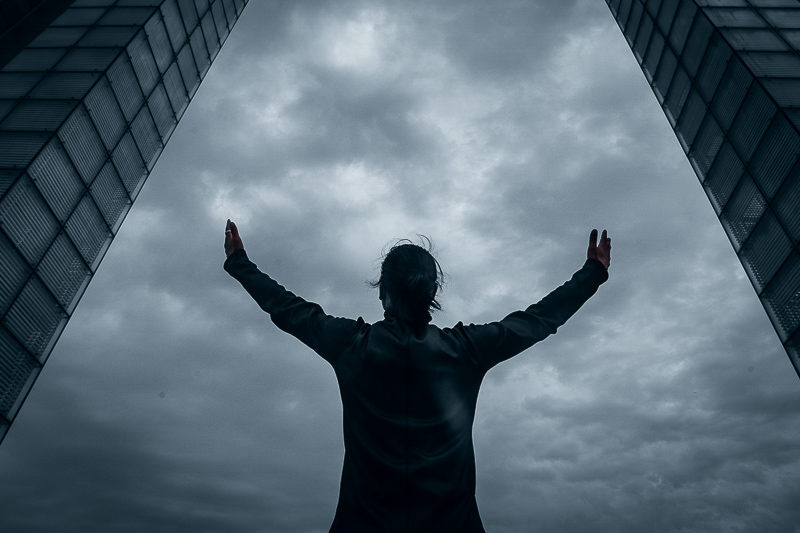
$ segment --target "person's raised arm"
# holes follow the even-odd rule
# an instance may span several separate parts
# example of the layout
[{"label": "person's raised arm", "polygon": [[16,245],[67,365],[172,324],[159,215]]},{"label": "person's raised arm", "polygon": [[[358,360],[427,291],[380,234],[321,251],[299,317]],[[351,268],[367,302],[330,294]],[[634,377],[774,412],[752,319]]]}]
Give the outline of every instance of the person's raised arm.
[{"label": "person's raised arm", "polygon": [[603,230],[599,244],[597,242],[597,230],[593,229],[590,234],[589,244],[587,254],[587,259],[594,259],[600,261],[608,271],[610,264],[611,238],[607,236],[607,231]]},{"label": "person's raised arm", "polygon": [[224,247],[226,256],[229,257],[237,250],[245,250],[237,228],[235,224],[228,218],[226,225]]}]

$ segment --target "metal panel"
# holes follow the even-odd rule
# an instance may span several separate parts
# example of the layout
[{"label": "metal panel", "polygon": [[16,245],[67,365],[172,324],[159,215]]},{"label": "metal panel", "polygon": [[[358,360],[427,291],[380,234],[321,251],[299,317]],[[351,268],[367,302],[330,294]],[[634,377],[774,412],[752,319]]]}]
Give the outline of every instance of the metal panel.
[{"label": "metal panel", "polygon": [[701,182],[704,180],[724,140],[724,133],[710,113],[707,114],[693,143],[689,155],[690,160]]},{"label": "metal panel", "polygon": [[53,27],[46,28],[27,46],[31,48],[47,47],[61,47],[68,48],[74,45],[87,31],[87,27]]},{"label": "metal panel", "polygon": [[739,8],[717,7],[715,8],[708,8],[702,9],[714,26],[721,28],[726,27],[746,27],[751,28],[766,27],[764,20],[751,8]]},{"label": "metal panel", "polygon": [[762,88],[757,84],[753,84],[750,89],[734,122],[729,132],[729,137],[733,145],[737,150],[745,163],[748,163],[760,140],[776,112],[776,108]]},{"label": "metal panel", "polygon": [[50,138],[53,134],[34,132],[17,132],[13,133],[5,132],[0,132],[0,168],[23,168],[27,165]]},{"label": "metal panel", "polygon": [[0,412],[6,419],[13,420],[23,399],[35,380],[41,367],[10,334],[5,328],[0,327]]},{"label": "metal panel", "polygon": [[93,182],[91,188],[91,194],[109,227],[115,232],[123,216],[128,210],[131,204],[129,197],[111,161],[108,161],[101,170],[97,177]]},{"label": "metal panel", "polygon": [[644,56],[655,24],[649,14],[645,13],[642,16],[633,46],[634,53],[640,63],[644,62]]},{"label": "metal panel", "polygon": [[54,138],[44,149],[28,168],[28,173],[55,215],[61,222],[65,221],[86,190],[84,185],[58,138]]},{"label": "metal panel", "polygon": [[790,237],[795,244],[800,240],[800,163],[797,163],[789,174],[773,200],[772,205],[777,217],[786,229]]},{"label": "metal panel", "polygon": [[152,119],[147,106],[144,106],[132,123],[131,126],[131,131],[142,158],[148,170],[151,170],[154,163],[162,148],[160,136]]},{"label": "metal panel", "polygon": [[227,21],[224,10],[223,4],[223,0],[214,0],[212,7],[212,12],[219,42],[223,44],[229,32]]},{"label": "metal panel", "polygon": [[746,174],[740,181],[730,200],[726,205],[720,216],[720,219],[737,251],[748,237],[760,219],[766,208],[766,202],[750,177]]},{"label": "metal panel", "polygon": [[800,108],[800,78],[788,79],[765,79],[759,80],[778,106],[782,108]]},{"label": "metal panel", "polygon": [[122,54],[107,71],[108,78],[127,122],[131,121],[144,103],[144,99],[131,63],[127,54]]},{"label": "metal panel", "polygon": [[706,106],[699,94],[695,89],[691,90],[681,114],[675,130],[685,152],[688,152],[701,125],[706,113]]},{"label": "metal panel", "polygon": [[210,65],[210,59],[203,35],[203,31],[200,25],[198,26],[190,37],[190,41],[193,54],[200,77],[201,78],[205,75]]},{"label": "metal panel", "polygon": [[668,35],[681,0],[665,0],[658,15],[657,24],[662,34]]},{"label": "metal panel", "polygon": [[69,8],[52,23],[51,26],[91,26],[106,12],[106,8],[87,7],[85,8]]},{"label": "metal panel", "polygon": [[142,26],[155,10],[151,5],[147,7],[115,7],[109,10],[107,14],[98,22],[98,26],[114,26],[121,25]]},{"label": "metal panel", "polygon": [[0,130],[7,131],[55,131],[76,107],[79,102],[70,100],[28,100],[19,103],[13,111],[0,122]]},{"label": "metal panel", "polygon": [[136,26],[119,26],[107,27],[99,26],[91,29],[77,45],[81,47],[124,47],[128,45],[138,29]]},{"label": "metal panel", "polygon": [[147,175],[147,171],[133,138],[130,133],[126,133],[115,149],[112,154],[112,160],[119,175],[129,194],[133,197],[138,189],[143,180]]},{"label": "metal panel", "polygon": [[94,269],[103,252],[110,242],[112,236],[102,216],[90,195],[85,195],[65,225],[65,230],[87,264]]},{"label": "metal panel", "polygon": [[714,30],[713,27],[703,15],[696,16],[684,48],[682,55],[683,64],[687,71],[690,77],[694,77],[699,67]]},{"label": "metal panel", "polygon": [[667,94],[678,64],[677,58],[670,48],[665,49],[653,82],[653,87],[660,102],[664,103],[666,93]]},{"label": "metal panel", "polygon": [[800,56],[793,52],[775,52],[743,51],[738,54],[756,77],[800,77]]},{"label": "metal panel", "polygon": [[184,29],[187,35],[191,33],[197,25],[199,21],[199,19],[195,5],[193,0],[177,0],[178,5],[181,15],[183,21]]},{"label": "metal panel", "polygon": [[103,71],[111,64],[120,52],[120,48],[74,48],[54,67],[58,71],[96,72]]},{"label": "metal panel", "polygon": [[778,326],[777,330],[782,341],[786,341],[800,326],[800,255],[793,253],[773,279],[762,295],[762,300],[774,323]]},{"label": "metal panel", "polygon": [[159,72],[163,74],[171,61],[174,55],[160,12],[156,12],[145,24],[145,31],[158,68]]},{"label": "metal panel", "polygon": [[796,163],[800,154],[800,137],[797,132],[782,114],[778,114],[770,126],[752,159],[750,167],[751,173],[754,179],[768,199],[772,198],[780,186],[789,171]]},{"label": "metal panel", "polygon": [[645,72],[649,81],[652,81],[653,77],[659,65],[665,43],[664,37],[656,31],[653,31],[649,46],[648,46],[644,61]]},{"label": "metal panel", "polygon": [[677,55],[681,55],[689,34],[698,10],[695,4],[692,1],[686,0],[682,2],[673,24],[669,37],[669,41]]},{"label": "metal panel", "polygon": [[774,215],[768,210],[756,226],[740,253],[741,258],[756,290],[760,293],[782,265],[792,250],[791,242],[783,231]]},{"label": "metal panel", "polygon": [[695,84],[699,91],[706,101],[711,101],[726,67],[731,54],[731,50],[718,32],[714,32],[711,40],[707,48],[702,62],[695,79]]},{"label": "metal panel", "polygon": [[67,50],[58,48],[59,49],[29,49],[20,51],[16,56],[3,67],[4,72],[45,72],[51,69],[61,58]]},{"label": "metal panel", "polygon": [[58,135],[85,183],[90,183],[107,158],[107,153],[85,108],[81,105],[65,123],[63,127],[59,130]]},{"label": "metal panel", "polygon": [[738,50],[767,51],[779,51],[788,50],[789,48],[784,41],[780,39],[778,34],[774,30],[766,29],[734,28],[723,28],[722,34],[733,49]]},{"label": "metal panel", "polygon": [[16,73],[0,72],[0,98],[5,98],[16,99],[21,98],[27,94],[42,77],[42,73]]},{"label": "metal panel", "polygon": [[753,80],[753,77],[737,57],[732,57],[728,62],[727,66],[713,99],[711,106],[720,124],[725,130],[729,129],[742,103]]},{"label": "metal panel", "polygon": [[800,9],[795,8],[793,9],[761,9],[760,11],[763,16],[765,16],[769,23],[778,28],[800,28]]},{"label": "metal panel", "polygon": [[69,314],[74,308],[73,304],[88,282],[91,273],[66,234],[61,232],[55,240],[37,268],[37,274],[60,304]]},{"label": "metal panel", "polygon": [[14,185],[0,202],[0,225],[5,233],[30,265],[36,265],[60,229],[59,224],[29,178],[25,176]]},{"label": "metal panel", "polygon": [[631,45],[635,40],[637,34],[644,10],[641,0],[633,0],[625,25],[624,34]]},{"label": "metal panel", "polygon": [[86,107],[107,150],[111,151],[126,130],[126,121],[117,103],[107,78],[104,76],[87,96],[84,102]]},{"label": "metal panel", "polygon": [[187,42],[178,55],[177,63],[178,63],[185,88],[189,96],[193,96],[200,83],[200,79],[192,52],[191,46]]},{"label": "metal panel", "polygon": [[140,83],[141,88],[145,95],[148,95],[158,81],[159,73],[146,38],[144,31],[140,31],[127,48],[135,74]]},{"label": "metal panel", "polygon": [[211,9],[209,10],[201,21],[206,47],[208,51],[210,59],[213,61],[220,47],[218,36]]},{"label": "metal panel", "polygon": [[163,82],[167,92],[171,106],[178,121],[188,105],[189,99],[185,89],[177,62],[173,62],[167,71],[164,76]]},{"label": "metal panel", "polygon": [[25,286],[3,320],[3,324],[29,352],[41,362],[49,355],[47,348],[53,338],[63,327],[66,322],[67,317],[39,279],[33,276]]},{"label": "metal panel", "polygon": [[163,83],[159,83],[148,100],[148,104],[150,108],[154,122],[163,142],[166,142],[176,123],[170,103],[165,89]]},{"label": "metal panel", "polygon": [[28,278],[31,270],[28,264],[15,248],[4,234],[0,231],[0,317],[6,312]]},{"label": "metal panel", "polygon": [[79,100],[83,98],[98,79],[101,74],[93,72],[50,72],[34,89],[30,94],[30,98],[35,99],[61,99],[65,98]]},{"label": "metal panel", "polygon": [[175,51],[180,50],[187,39],[187,34],[184,28],[183,21],[177,4],[175,0],[166,0],[161,6],[163,18],[172,47]]},{"label": "metal panel", "polygon": [[744,172],[744,165],[731,145],[726,140],[723,144],[714,161],[704,185],[713,204],[718,215],[722,211]]}]

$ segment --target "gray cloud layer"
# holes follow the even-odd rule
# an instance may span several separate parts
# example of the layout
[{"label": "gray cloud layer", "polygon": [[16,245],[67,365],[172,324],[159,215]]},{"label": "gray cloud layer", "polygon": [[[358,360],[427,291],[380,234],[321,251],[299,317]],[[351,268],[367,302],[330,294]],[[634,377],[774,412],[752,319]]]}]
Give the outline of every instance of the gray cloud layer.
[{"label": "gray cloud layer", "polygon": [[227,217],[238,221],[249,256],[281,283],[336,315],[381,319],[377,295],[363,283],[375,276],[382,248],[394,238],[430,234],[449,277],[437,325],[494,320],[541,297],[581,265],[590,228],[608,228],[615,242],[610,282],[556,336],[491,371],[483,385],[475,428],[479,505],[489,532],[792,531],[800,521],[799,383],[727,239],[608,10],[600,0],[519,2],[273,2],[253,0],[229,38],[123,226],[0,451],[0,528],[4,531],[222,531],[289,532],[326,531],[334,514],[342,456],[341,411],[333,372],[320,358],[275,328],[222,268],[222,230]]}]

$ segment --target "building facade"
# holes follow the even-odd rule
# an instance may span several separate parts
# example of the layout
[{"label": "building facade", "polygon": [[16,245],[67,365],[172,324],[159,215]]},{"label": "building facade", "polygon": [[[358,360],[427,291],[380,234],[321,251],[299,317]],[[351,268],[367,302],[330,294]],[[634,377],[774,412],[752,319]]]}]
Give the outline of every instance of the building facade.
[{"label": "building facade", "polygon": [[0,442],[6,433],[59,336],[174,129],[248,0],[0,0]]},{"label": "building facade", "polygon": [[800,376],[800,168],[800,0],[606,0],[690,162],[797,371]]}]

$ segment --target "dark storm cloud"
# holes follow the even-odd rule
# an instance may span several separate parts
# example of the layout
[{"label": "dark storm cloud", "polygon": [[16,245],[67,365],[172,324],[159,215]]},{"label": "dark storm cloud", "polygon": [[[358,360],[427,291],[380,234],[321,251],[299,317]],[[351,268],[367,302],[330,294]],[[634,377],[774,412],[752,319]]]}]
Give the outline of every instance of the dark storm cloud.
[{"label": "dark storm cloud", "polygon": [[604,3],[596,0],[533,2],[254,2],[250,2],[178,127],[0,450],[0,529],[35,531],[326,531],[334,514],[342,456],[341,409],[333,371],[309,349],[279,331],[222,268],[222,229],[228,217],[238,222],[250,258],[288,288],[320,304],[331,314],[377,320],[382,316],[377,296],[363,281],[376,278],[381,250],[395,238],[431,234],[448,277],[437,325],[495,320],[542,297],[582,264],[589,229],[608,227],[615,242],[610,280],[557,335],[489,372],[481,392],[475,428],[479,505],[489,531],[789,531],[798,521],[798,389],[796,376],[690,167]]}]

